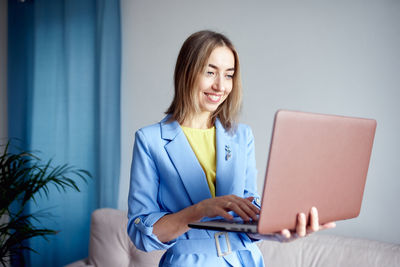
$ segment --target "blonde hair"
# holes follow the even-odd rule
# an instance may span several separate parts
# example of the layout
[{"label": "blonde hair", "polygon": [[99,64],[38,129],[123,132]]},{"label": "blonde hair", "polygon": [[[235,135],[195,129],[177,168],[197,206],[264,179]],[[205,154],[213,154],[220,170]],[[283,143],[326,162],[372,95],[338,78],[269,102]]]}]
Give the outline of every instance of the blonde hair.
[{"label": "blonde hair", "polygon": [[175,68],[174,77],[174,97],[172,103],[165,113],[171,115],[170,120],[177,120],[180,124],[191,115],[198,111],[195,89],[198,76],[204,72],[209,58],[213,50],[218,47],[227,47],[232,51],[235,61],[235,69],[233,77],[233,85],[232,90],[225,100],[212,115],[212,122],[214,123],[217,117],[226,130],[232,130],[236,125],[241,106],[242,90],[240,74],[240,67],[238,55],[232,43],[227,37],[222,34],[207,30],[197,32],[188,37],[183,44],[178,56]]}]

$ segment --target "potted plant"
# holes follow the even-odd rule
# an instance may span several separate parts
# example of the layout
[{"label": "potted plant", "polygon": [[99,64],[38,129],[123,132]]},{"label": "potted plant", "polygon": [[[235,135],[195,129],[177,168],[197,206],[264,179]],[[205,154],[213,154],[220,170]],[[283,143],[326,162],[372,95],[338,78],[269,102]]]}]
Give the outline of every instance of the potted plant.
[{"label": "potted plant", "polygon": [[0,157],[0,263],[4,266],[9,263],[10,259],[21,254],[21,251],[26,250],[35,251],[25,242],[30,238],[40,236],[46,239],[46,236],[56,234],[57,230],[48,229],[38,226],[33,222],[40,222],[40,218],[44,211],[32,213],[26,212],[26,206],[29,201],[34,201],[39,196],[48,198],[51,187],[55,187],[59,192],[69,189],[80,191],[74,178],[79,178],[86,182],[91,176],[89,172],[66,164],[58,166],[52,166],[52,160],[43,163],[36,153],[18,150],[15,154],[9,151],[10,141],[4,146],[0,146],[0,153],[4,147],[4,151]]}]

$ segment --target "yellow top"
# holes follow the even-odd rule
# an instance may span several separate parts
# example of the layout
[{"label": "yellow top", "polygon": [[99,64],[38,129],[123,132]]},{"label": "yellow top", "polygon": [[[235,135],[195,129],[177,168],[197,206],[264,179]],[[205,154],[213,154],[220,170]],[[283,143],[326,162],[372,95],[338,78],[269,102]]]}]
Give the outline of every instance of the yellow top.
[{"label": "yellow top", "polygon": [[216,141],[215,127],[207,129],[198,129],[181,126],[181,127],[189,142],[199,162],[205,173],[207,181],[212,197],[215,197],[216,173],[216,147],[215,145]]}]

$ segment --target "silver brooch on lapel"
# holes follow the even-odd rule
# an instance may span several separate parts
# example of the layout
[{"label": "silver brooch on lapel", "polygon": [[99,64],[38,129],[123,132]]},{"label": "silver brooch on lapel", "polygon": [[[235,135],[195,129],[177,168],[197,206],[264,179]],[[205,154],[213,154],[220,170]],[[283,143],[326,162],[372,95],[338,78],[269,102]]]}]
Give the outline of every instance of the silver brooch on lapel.
[{"label": "silver brooch on lapel", "polygon": [[228,158],[231,158],[232,154],[231,155],[231,150],[229,145],[225,145],[225,159],[226,161],[230,159]]}]

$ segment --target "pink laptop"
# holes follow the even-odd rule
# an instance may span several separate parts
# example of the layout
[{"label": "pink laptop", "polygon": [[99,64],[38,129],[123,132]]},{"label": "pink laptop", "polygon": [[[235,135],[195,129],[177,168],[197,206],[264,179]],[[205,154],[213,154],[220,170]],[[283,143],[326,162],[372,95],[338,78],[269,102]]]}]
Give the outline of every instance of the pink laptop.
[{"label": "pink laptop", "polygon": [[283,110],[279,110],[275,116],[261,205],[261,209],[258,221],[248,224],[241,222],[205,221],[188,225],[193,228],[201,228],[226,231],[235,231],[265,234],[273,233],[285,229],[295,229],[296,221],[296,215],[301,212],[307,214],[312,206],[318,207],[320,224],[328,222],[353,218],[359,216],[376,127],[376,120],[369,119],[329,115]]}]

